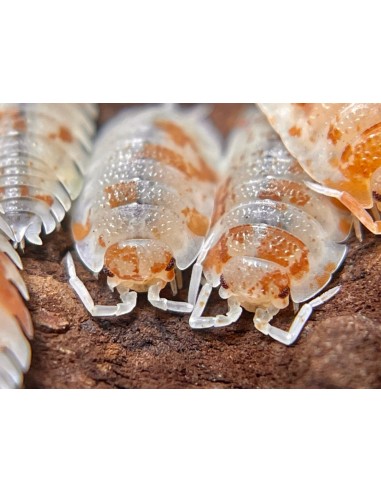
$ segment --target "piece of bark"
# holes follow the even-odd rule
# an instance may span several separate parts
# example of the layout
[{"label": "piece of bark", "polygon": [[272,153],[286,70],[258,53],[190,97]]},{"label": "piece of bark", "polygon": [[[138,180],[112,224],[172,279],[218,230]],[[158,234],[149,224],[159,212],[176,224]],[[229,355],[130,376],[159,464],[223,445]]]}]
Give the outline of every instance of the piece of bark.
[{"label": "piece of bark", "polygon": [[[92,318],[69,286],[62,262],[63,255],[73,246],[66,218],[62,229],[45,238],[43,247],[27,246],[23,259],[25,269],[23,275],[30,291],[31,299],[28,303],[35,326],[35,337],[32,342],[33,356],[31,369],[25,379],[25,387],[30,388],[287,388],[295,387],[342,388],[381,387],[381,311],[379,307],[381,268],[381,239],[366,233],[362,244],[353,237],[349,242],[349,255],[331,285],[341,284],[342,288],[338,295],[314,312],[304,331],[294,346],[286,347],[256,331],[253,326],[252,315],[246,312],[233,327],[212,331],[192,331],[187,323],[188,317],[159,311],[150,305],[143,294],[139,295],[138,305],[133,313],[117,318]],[[98,303],[113,303],[117,298],[107,287],[101,275],[98,281],[80,263],[75,256],[78,273]],[[243,105],[216,104],[212,106],[211,116],[224,135],[228,133]],[[290,307],[275,318],[277,325],[287,329],[294,316]],[[124,105],[104,104],[101,108],[100,121],[104,122]],[[212,298],[211,309],[221,313],[227,306],[215,293]],[[184,300],[187,294],[184,288],[180,294]]]}]

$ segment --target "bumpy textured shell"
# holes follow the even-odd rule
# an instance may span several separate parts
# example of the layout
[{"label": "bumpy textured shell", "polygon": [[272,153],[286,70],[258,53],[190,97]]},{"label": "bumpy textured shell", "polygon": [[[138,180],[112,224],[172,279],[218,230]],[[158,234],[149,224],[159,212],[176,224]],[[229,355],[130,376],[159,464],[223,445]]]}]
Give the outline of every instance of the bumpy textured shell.
[{"label": "bumpy textured shell", "polygon": [[373,204],[373,199],[381,198],[372,194],[372,177],[377,173],[379,182],[381,177],[377,171],[381,166],[381,104],[330,104],[303,103],[299,104],[261,104],[260,106],[267,116],[271,124],[281,137],[288,150],[299,162],[307,173],[319,183],[331,188],[348,192],[363,208],[371,208]]},{"label": "bumpy textured shell", "polygon": [[27,300],[28,296],[26,287],[15,265],[22,269],[21,261],[15,250],[4,235],[0,234],[0,317],[1,321],[0,332],[0,388],[12,388],[19,387],[22,382],[23,373],[29,369],[31,357],[31,352],[28,338],[33,337],[33,328],[30,315],[23,301],[22,296]]},{"label": "bumpy textured shell", "polygon": [[[84,189],[73,210],[73,234],[80,257],[90,270],[98,273],[104,265],[106,251],[111,254],[113,245],[130,240],[148,241],[148,245],[156,244],[154,240],[164,243],[172,253],[179,269],[186,269],[194,260],[208,231],[213,207],[216,176],[213,168],[219,157],[219,146],[210,127],[192,114],[177,109],[162,106],[141,110],[130,110],[119,115],[106,126],[98,139],[88,171]],[[148,248],[144,255],[155,257],[156,252]]]},{"label": "bumpy textured shell", "polygon": [[217,195],[211,246],[203,265],[206,278],[213,286],[221,285],[234,291],[234,284],[247,285],[246,291],[241,293],[241,304],[250,303],[250,292],[262,298],[263,305],[272,303],[278,308],[277,299],[287,298],[290,291],[294,302],[303,302],[314,296],[328,284],[332,274],[339,266],[345,255],[346,247],[335,242],[345,240],[351,229],[351,218],[349,213],[331,199],[317,194],[307,188],[302,181],[307,177],[297,162],[288,152],[261,112],[254,109],[247,113],[231,140],[227,160],[227,176]]},{"label": "bumpy textured shell", "polygon": [[96,105],[88,104],[0,104],[0,209],[3,213],[2,218],[10,226],[11,232],[0,225],[4,232],[15,242],[20,242],[25,238],[31,242],[41,244],[39,237],[42,225],[46,234],[51,233],[62,220],[72,201],[80,192],[93,134],[95,130]]},{"label": "bumpy textured shell", "polygon": [[30,316],[22,298],[28,299],[27,289],[16,267],[23,268],[20,258],[9,241],[23,244],[25,239],[36,244],[41,244],[40,234],[42,226],[47,234],[53,231],[71,205],[71,201],[76,198],[81,188],[92,137],[95,130],[96,106],[91,104],[0,104],[0,232],[0,336],[0,388],[12,388],[21,386],[24,373],[30,368],[31,351],[28,339],[33,336],[33,328]]}]

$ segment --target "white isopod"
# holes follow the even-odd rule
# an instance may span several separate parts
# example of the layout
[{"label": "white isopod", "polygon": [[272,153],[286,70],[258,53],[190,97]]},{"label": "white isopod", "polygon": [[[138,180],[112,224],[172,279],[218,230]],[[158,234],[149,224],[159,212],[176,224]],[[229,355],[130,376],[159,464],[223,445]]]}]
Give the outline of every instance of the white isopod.
[{"label": "white isopod", "polygon": [[217,176],[213,169],[219,158],[220,152],[219,139],[198,110],[187,112],[175,107],[159,106],[124,112],[108,123],[99,137],[89,166],[84,189],[73,209],[72,229],[77,251],[84,264],[96,274],[102,270],[106,271],[108,287],[118,290],[122,301],[115,306],[105,306],[95,305],[87,289],[77,276],[72,258],[68,254],[67,259],[70,282],[90,313],[95,316],[121,315],[129,312],[136,306],[137,292],[148,292],[148,299],[151,304],[161,309],[188,313],[194,307],[188,303],[160,298],[160,292],[169,281],[174,296],[182,282],[181,272],[193,263],[199,252],[209,228]]},{"label": "white isopod", "polygon": [[2,321],[0,331],[0,387],[11,388],[21,386],[23,375],[30,367],[31,353],[29,341],[33,334],[33,328],[30,315],[21,298],[29,299],[27,289],[15,265],[21,270],[22,266],[20,258],[12,246],[23,248],[26,240],[31,243],[42,244],[40,236],[43,229],[46,234],[53,232],[60,223],[82,187],[83,175],[95,130],[96,106],[91,104],[11,104],[0,104],[0,313]]},{"label": "white isopod", "polygon": [[[328,283],[345,256],[346,246],[337,243],[346,239],[351,229],[351,216],[334,200],[319,195],[307,188],[303,182],[307,176],[297,162],[287,151],[260,111],[255,109],[248,112],[231,139],[227,159],[227,176],[217,195],[212,229],[193,269],[190,290],[193,295],[197,290],[203,273],[206,279],[190,319],[191,328],[223,327],[239,319],[243,308],[254,313],[254,325],[258,330],[288,345],[295,341],[314,307],[328,299],[336,292],[336,288],[309,302],[301,308],[288,332],[272,326],[269,322],[278,312],[289,304],[289,297],[296,304],[308,301],[319,293]],[[229,310],[226,315],[202,316],[213,287],[219,287],[220,296],[228,301]],[[195,298],[190,298],[189,303],[195,303]]]}]

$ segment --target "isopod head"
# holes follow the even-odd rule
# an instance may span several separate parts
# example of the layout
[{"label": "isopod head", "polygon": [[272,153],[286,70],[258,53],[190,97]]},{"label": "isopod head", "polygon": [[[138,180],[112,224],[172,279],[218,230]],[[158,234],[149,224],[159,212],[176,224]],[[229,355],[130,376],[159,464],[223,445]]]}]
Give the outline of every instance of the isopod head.
[{"label": "isopod head", "polygon": [[220,279],[222,288],[227,292],[221,292],[222,297],[236,296],[242,307],[251,312],[255,312],[258,306],[266,308],[272,306],[278,309],[282,309],[288,306],[290,290],[290,281],[285,269],[271,262],[247,257],[233,257],[223,266],[223,272]]},{"label": "isopod head", "polygon": [[158,281],[162,281],[164,285],[175,277],[175,261],[172,253],[166,244],[158,240],[146,239],[136,239],[134,240],[127,240],[112,244],[106,251],[104,259],[105,270],[108,275],[108,282],[111,287],[122,286],[138,292],[146,292],[150,285],[156,284]]}]

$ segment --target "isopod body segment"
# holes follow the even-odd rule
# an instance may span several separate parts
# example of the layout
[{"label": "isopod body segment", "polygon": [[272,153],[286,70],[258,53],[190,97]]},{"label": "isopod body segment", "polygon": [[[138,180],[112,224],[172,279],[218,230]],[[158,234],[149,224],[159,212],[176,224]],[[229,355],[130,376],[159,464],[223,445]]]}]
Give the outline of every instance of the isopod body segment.
[{"label": "isopod body segment", "polygon": [[[309,182],[310,188],[323,194],[334,197],[341,201],[365,227],[375,234],[381,234],[381,223],[379,215],[381,208],[381,104],[366,104],[362,103],[340,104],[298,103],[300,104],[260,104],[261,108],[267,116],[270,123],[279,134],[290,153],[298,160],[303,168],[317,183]],[[366,210],[371,209],[373,216]]]},{"label": "isopod body segment", "polygon": [[[307,176],[297,162],[287,151],[260,111],[252,108],[245,116],[231,138],[226,160],[226,177],[218,192],[211,231],[194,266],[191,280],[192,292],[196,292],[203,272],[206,282],[202,289],[190,319],[190,325],[194,328],[203,328],[225,326],[237,320],[241,314],[243,308],[254,313],[254,324],[257,329],[286,344],[294,343],[313,307],[327,299],[336,291],[328,293],[303,306],[288,333],[269,324],[271,319],[292,300],[296,304],[313,299],[330,281],[332,275],[342,262],[346,252],[346,246],[338,243],[347,237],[351,229],[351,215],[337,202],[312,191],[303,183]],[[226,315],[202,316],[212,288],[220,286],[219,295],[228,301],[229,310]]]}]

